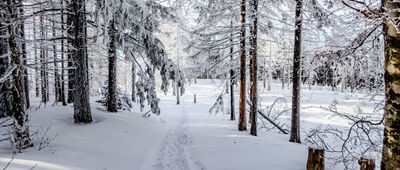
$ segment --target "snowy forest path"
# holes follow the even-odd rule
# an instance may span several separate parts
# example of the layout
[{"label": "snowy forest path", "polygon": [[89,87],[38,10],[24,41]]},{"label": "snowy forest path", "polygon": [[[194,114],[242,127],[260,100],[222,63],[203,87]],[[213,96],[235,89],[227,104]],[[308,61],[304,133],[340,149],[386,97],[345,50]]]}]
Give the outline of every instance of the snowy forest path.
[{"label": "snowy forest path", "polygon": [[190,102],[186,102],[185,96],[181,96],[181,105],[176,106],[176,112],[170,114],[176,114],[176,119],[170,129],[163,142],[161,142],[160,149],[158,150],[156,158],[152,164],[150,169],[159,170],[204,170],[205,168],[203,164],[199,162],[196,158],[196,151],[192,146],[193,142],[189,134],[188,126],[187,121],[187,113],[185,109],[186,106],[190,105]]}]

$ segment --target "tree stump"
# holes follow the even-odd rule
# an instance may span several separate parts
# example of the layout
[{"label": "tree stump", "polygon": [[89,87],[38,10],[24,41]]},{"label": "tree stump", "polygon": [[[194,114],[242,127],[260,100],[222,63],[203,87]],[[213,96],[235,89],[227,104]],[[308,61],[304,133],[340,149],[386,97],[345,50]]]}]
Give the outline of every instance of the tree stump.
[{"label": "tree stump", "polygon": [[374,159],[370,159],[364,158],[362,157],[358,162],[360,166],[360,170],[374,170],[375,168],[375,163]]},{"label": "tree stump", "polygon": [[307,170],[324,170],[324,150],[322,149],[309,148],[307,164]]}]

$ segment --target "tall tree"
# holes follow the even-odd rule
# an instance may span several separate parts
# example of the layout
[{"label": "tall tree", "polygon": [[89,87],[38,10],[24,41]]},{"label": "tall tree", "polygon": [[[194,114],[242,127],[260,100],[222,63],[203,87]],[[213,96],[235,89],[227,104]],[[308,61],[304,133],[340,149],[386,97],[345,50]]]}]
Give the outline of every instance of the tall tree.
[{"label": "tall tree", "polygon": [[241,0],[241,20],[240,41],[240,93],[239,114],[239,119],[238,130],[240,131],[247,130],[246,113],[246,0]]},{"label": "tall tree", "polygon": [[[62,105],[66,106],[67,104],[67,102],[65,94],[65,63],[64,59],[65,59],[64,55],[66,51],[65,50],[65,46],[64,42],[65,42],[64,38],[62,39],[61,40],[61,91],[60,96],[62,103]],[[64,37],[66,29],[65,28],[65,22],[64,5],[64,0],[60,0],[61,8],[61,26],[62,36]]]},{"label": "tall tree", "polygon": [[[74,89],[75,79],[74,75],[75,73],[73,67],[73,52],[74,54],[73,47],[74,49],[73,45],[74,41],[73,41],[72,37],[68,39],[67,38],[68,46],[68,51],[67,60],[68,60],[67,64],[68,72],[67,72],[68,77],[67,99],[67,103],[73,103],[74,101]],[[66,0],[67,12],[66,10],[67,16],[67,20],[66,24],[67,28],[67,35],[72,36],[74,36],[74,30],[72,26],[73,22],[73,15],[67,13],[72,12],[73,7],[71,2],[67,1]]]},{"label": "tall tree", "polygon": [[30,138],[28,122],[28,116],[25,111],[25,97],[23,73],[23,63],[20,48],[21,42],[22,41],[17,38],[21,35],[20,30],[21,26],[17,24],[22,24],[21,20],[22,20],[19,16],[19,12],[17,7],[22,5],[21,1],[13,0],[8,0],[6,1],[8,11],[7,12],[10,21],[7,27],[9,36],[8,41],[8,47],[9,49],[12,69],[12,80],[13,84],[12,95],[12,107],[11,112],[14,119],[14,140],[17,151],[21,152],[21,150],[32,145]]},{"label": "tall tree", "polygon": [[[233,30],[231,30],[230,37],[230,63],[231,61],[230,72],[229,70],[230,74],[230,116],[231,114],[230,120],[235,120],[235,113],[234,92],[235,77],[235,73],[232,65],[233,65],[234,60],[233,59],[234,46],[233,45]],[[233,29],[233,23],[231,20],[231,29]]]},{"label": "tall tree", "polygon": [[258,46],[257,45],[258,13],[258,0],[252,0],[251,6],[252,8],[252,18],[253,22],[250,29],[251,39],[250,39],[252,47],[251,48],[251,65],[250,67],[252,68],[250,74],[251,83],[250,96],[251,104],[252,102],[250,109],[251,126],[250,133],[252,135],[257,136],[257,114],[258,110],[257,106],[258,106],[257,100],[258,96],[257,89],[257,74],[258,70],[257,55],[257,50]]},{"label": "tall tree", "polygon": [[70,13],[68,16],[72,22],[71,23],[73,40],[72,43],[72,56],[74,67],[74,119],[75,123],[88,123],[92,122],[89,91],[88,66],[88,60],[86,38],[86,30],[85,26],[86,18],[85,0],[72,0],[70,3]]},{"label": "tall tree", "polygon": [[385,40],[385,94],[386,98],[385,109],[385,116],[384,135],[382,156],[381,169],[390,170],[400,169],[400,85],[400,27],[400,2],[395,0],[382,0],[382,9],[385,15],[383,27],[383,32]]},{"label": "tall tree", "polygon": [[108,76],[108,86],[107,101],[106,108],[107,106],[107,111],[112,112],[117,112],[117,95],[116,74],[117,68],[116,70],[117,64],[117,50],[116,52],[117,31],[115,27],[115,18],[116,16],[114,15],[110,22],[108,30],[109,38],[109,42],[108,53],[109,57]]},{"label": "tall tree", "polygon": [[[21,19],[20,27],[21,45],[23,64],[24,65],[26,66],[28,58],[27,57],[26,45],[25,34],[25,24],[24,20]],[[25,102],[25,107],[28,108],[30,107],[29,87],[28,75],[28,71],[27,67],[24,67],[23,66],[23,71],[24,75],[23,80],[24,78]],[[20,0],[20,2],[19,2],[21,6],[19,9],[20,16],[24,16],[23,1],[24,0]]]},{"label": "tall tree", "polygon": [[300,143],[300,88],[300,73],[301,53],[301,39],[302,33],[301,35],[302,27],[302,8],[303,0],[296,0],[295,34],[294,43],[293,69],[293,74],[292,78],[293,82],[292,97],[292,110],[291,129],[291,133],[289,141],[292,142],[296,143]]}]

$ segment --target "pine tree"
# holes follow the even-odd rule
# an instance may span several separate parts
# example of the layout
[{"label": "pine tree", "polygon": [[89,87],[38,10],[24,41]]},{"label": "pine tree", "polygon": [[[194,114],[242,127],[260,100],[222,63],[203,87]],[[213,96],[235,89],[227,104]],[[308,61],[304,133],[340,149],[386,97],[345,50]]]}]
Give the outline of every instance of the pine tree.
[{"label": "pine tree", "polygon": [[86,30],[85,26],[86,18],[85,0],[72,0],[70,3],[70,10],[71,14],[67,16],[70,17],[71,23],[73,40],[71,46],[72,44],[73,49],[71,49],[72,53],[72,61],[74,65],[74,119],[75,123],[88,123],[92,122],[89,91],[88,66],[88,62],[86,38]]},{"label": "pine tree", "polygon": [[301,39],[302,33],[301,35],[302,27],[302,8],[303,0],[296,0],[296,8],[295,31],[294,48],[293,67],[293,74],[292,79],[293,83],[292,98],[292,112],[291,129],[291,133],[289,141],[292,142],[296,143],[300,143],[300,88],[300,75],[301,51]]},{"label": "pine tree", "polygon": [[250,41],[252,46],[251,51],[252,56],[250,66],[252,68],[250,74],[251,83],[250,96],[251,104],[250,111],[251,125],[250,134],[256,136],[257,136],[257,122],[258,102],[257,97],[258,99],[257,84],[257,74],[258,70],[257,55],[257,47],[258,49],[257,42],[258,18],[258,0],[252,0],[251,5],[252,9],[252,17],[253,23],[252,23],[250,31],[251,37]]},{"label": "pine tree", "polygon": [[109,57],[108,76],[108,88],[107,111],[112,112],[117,112],[117,87],[116,82],[117,84],[116,75],[117,60],[116,43],[116,38],[117,31],[115,27],[115,21],[114,17],[117,17],[113,15],[113,19],[111,19],[109,26],[108,32],[109,36],[109,42],[108,53]]},{"label": "pine tree", "polygon": [[240,93],[239,114],[239,119],[238,130],[240,131],[247,130],[246,113],[246,0],[242,0],[241,3],[241,20],[240,41]]}]

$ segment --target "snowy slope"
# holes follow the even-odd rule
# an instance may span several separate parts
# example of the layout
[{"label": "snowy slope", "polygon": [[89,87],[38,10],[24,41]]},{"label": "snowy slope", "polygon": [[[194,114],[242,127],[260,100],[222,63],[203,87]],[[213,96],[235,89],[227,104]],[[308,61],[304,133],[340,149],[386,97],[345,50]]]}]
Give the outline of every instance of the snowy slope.
[{"label": "snowy slope", "polygon": [[[188,87],[186,93],[181,99],[181,105],[176,105],[176,97],[169,94],[165,96],[161,94],[161,116],[157,117],[143,118],[140,113],[128,112],[108,113],[103,111],[97,103],[92,103],[94,123],[87,125],[74,125],[72,118],[72,107],[54,106],[43,107],[36,111],[31,111],[31,123],[33,131],[51,125],[48,137],[56,137],[51,143],[41,151],[37,151],[37,147],[28,149],[24,153],[16,155],[9,169],[28,169],[36,164],[35,169],[86,169],[129,170],[133,169],[152,170],[185,170],[190,169],[231,170],[256,169],[288,170],[305,169],[307,157],[307,145],[288,143],[289,135],[280,134],[273,130],[269,131],[261,129],[258,137],[249,136],[249,132],[237,132],[237,121],[231,121],[226,113],[210,114],[208,111],[222,90],[223,84],[218,81],[200,80],[197,84],[193,84]],[[328,105],[334,101],[338,103],[338,108],[347,112],[352,112],[357,105],[363,106],[362,109],[368,111],[373,107],[373,103],[366,103],[360,99],[361,94],[344,94],[333,92],[328,88],[318,87],[313,87],[313,90],[303,90],[302,107]],[[307,129],[326,124],[345,127],[347,123],[342,119],[334,117],[328,113],[317,109],[302,109],[301,116],[302,140]],[[278,97],[282,97],[290,103],[290,91],[286,89],[282,90],[278,82],[273,84],[272,92],[267,92],[260,85],[262,105],[270,105]],[[9,161],[10,155],[8,145],[2,144],[0,150],[0,167],[4,166]],[[279,119],[284,123],[288,123],[290,113],[286,113]],[[224,95],[225,111],[229,109],[228,95]],[[331,167],[327,165],[327,169],[344,169],[341,165]],[[193,103],[193,94],[197,94],[197,104]],[[238,92],[235,100],[238,102]]]}]

